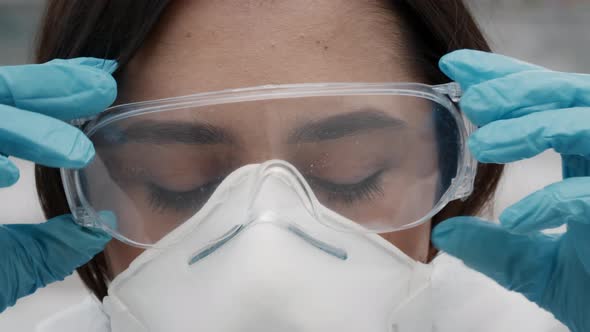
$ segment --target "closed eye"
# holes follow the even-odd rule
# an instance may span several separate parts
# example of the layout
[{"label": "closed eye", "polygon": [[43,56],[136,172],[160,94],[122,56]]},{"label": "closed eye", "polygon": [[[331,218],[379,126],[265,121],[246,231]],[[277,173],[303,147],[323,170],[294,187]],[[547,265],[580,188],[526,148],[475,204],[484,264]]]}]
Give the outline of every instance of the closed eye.
[{"label": "closed eye", "polygon": [[191,209],[199,209],[204,205],[222,181],[223,181],[224,177],[218,177],[211,181],[194,189],[186,191],[174,191],[153,183],[148,183],[149,197],[149,205],[155,210],[159,212],[163,212],[170,210],[177,212],[182,212]]},{"label": "closed eye", "polygon": [[358,201],[365,200],[370,200],[374,199],[378,196],[383,196],[384,192],[381,183],[381,177],[385,169],[381,169],[373,174],[358,182],[354,183],[337,183],[313,176],[307,176],[308,181],[314,190],[318,190],[327,195],[327,200],[341,202],[348,205],[351,205]]}]

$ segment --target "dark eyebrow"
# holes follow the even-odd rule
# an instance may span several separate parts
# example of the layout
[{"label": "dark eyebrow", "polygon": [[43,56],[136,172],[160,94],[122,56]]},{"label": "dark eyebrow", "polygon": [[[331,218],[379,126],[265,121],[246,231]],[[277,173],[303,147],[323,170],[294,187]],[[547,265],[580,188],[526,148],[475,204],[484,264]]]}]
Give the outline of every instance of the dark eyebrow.
[{"label": "dark eyebrow", "polygon": [[97,136],[92,137],[93,144],[98,145],[104,144],[109,145],[122,144],[131,142],[136,143],[167,144],[179,143],[182,144],[198,144],[202,145],[223,144],[233,144],[234,140],[231,135],[221,128],[213,126],[209,124],[196,122],[172,121],[163,121],[145,120],[133,124],[125,128],[121,128],[114,126],[99,131]]},{"label": "dark eyebrow", "polygon": [[289,137],[288,143],[313,142],[334,139],[345,137],[368,131],[387,128],[403,128],[407,126],[406,122],[398,118],[393,117],[382,111],[370,108],[362,110],[343,114],[336,115],[316,121],[311,121],[296,129]]}]

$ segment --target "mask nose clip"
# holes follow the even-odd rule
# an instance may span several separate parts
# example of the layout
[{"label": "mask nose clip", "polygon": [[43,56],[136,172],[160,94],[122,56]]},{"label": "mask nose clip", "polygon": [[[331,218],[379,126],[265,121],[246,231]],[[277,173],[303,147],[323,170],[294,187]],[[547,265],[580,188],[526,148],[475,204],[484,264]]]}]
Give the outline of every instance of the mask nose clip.
[{"label": "mask nose clip", "polygon": [[296,209],[300,211],[304,210],[312,217],[318,221],[319,216],[314,203],[315,197],[311,189],[299,171],[293,165],[281,160],[270,160],[260,165],[260,167],[255,177],[256,181],[250,194],[251,200],[247,210],[252,214],[260,216],[264,215],[264,210],[279,211],[283,218],[288,214],[284,212]]},{"label": "mask nose clip", "polygon": [[234,226],[219,238],[213,241],[207,246],[191,256],[187,265],[192,265],[216,251],[248,228],[263,224],[271,224],[295,235],[311,245],[340,260],[346,260],[348,256],[347,251],[319,239],[312,231],[318,227],[327,227],[320,223],[318,213],[313,202],[315,198],[311,189],[297,169],[288,163],[280,160],[272,160],[260,165],[253,178],[252,189],[249,195],[250,199],[246,209],[246,217],[245,222]]}]

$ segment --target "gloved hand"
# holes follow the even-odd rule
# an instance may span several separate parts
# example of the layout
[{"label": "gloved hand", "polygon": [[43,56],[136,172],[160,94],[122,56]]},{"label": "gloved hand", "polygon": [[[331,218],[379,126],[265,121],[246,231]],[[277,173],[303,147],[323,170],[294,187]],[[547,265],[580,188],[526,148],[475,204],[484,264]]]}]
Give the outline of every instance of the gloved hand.
[{"label": "gloved hand", "polygon": [[[0,187],[7,187],[15,183],[19,176],[18,168],[5,156],[13,156],[51,167],[79,168],[87,164],[94,157],[94,150],[90,141],[77,129],[67,124],[63,120],[95,114],[105,109],[114,101],[116,94],[116,83],[110,74],[116,68],[116,62],[90,58],[79,58],[68,60],[56,60],[39,65],[0,67]],[[19,299],[50,283],[64,278],[99,252],[111,238],[104,232],[81,227],[74,223],[70,215],[63,215],[40,224],[0,225],[0,313]]]},{"label": "gloved hand", "polygon": [[[531,157],[551,147],[562,156],[565,180],[548,186],[534,193],[506,209],[500,216],[500,225],[470,217],[449,218],[433,230],[433,243],[440,249],[463,260],[466,265],[487,275],[506,288],[519,292],[551,313],[575,332],[590,331],[590,176],[590,162],[587,158],[590,154],[590,75],[556,72],[499,55],[466,50],[452,52],[441,59],[440,66],[447,76],[458,82],[465,92],[460,104],[462,111],[480,128],[469,139],[469,148],[479,161],[494,163],[505,163]],[[568,232],[558,235],[545,235],[540,231],[566,224]]]}]

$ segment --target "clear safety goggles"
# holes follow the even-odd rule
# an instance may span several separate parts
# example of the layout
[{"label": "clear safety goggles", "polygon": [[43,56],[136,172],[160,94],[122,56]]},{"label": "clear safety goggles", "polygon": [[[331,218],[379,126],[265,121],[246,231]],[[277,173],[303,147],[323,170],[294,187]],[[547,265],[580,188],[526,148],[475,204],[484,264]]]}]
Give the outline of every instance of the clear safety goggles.
[{"label": "clear safety goggles", "polygon": [[[314,210],[334,213],[358,225],[355,231],[382,233],[407,229],[426,222],[452,200],[465,198],[472,193],[476,164],[466,148],[467,137],[476,128],[454,107],[462,92],[456,83],[432,86],[416,83],[322,83],[277,85],[227,90],[115,106],[93,118],[74,121],[93,142],[96,152],[94,160],[84,169],[61,169],[66,196],[75,219],[81,225],[101,228],[123,242],[140,247],[150,247],[200,211],[205,205],[223,204],[224,195],[212,195],[227,176],[243,166],[256,164],[273,165],[272,160],[280,161],[276,165],[288,165],[300,180],[301,189],[309,198]],[[330,228],[347,231],[321,218],[316,218]]]}]

